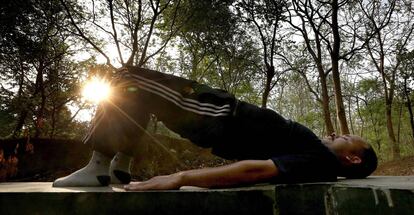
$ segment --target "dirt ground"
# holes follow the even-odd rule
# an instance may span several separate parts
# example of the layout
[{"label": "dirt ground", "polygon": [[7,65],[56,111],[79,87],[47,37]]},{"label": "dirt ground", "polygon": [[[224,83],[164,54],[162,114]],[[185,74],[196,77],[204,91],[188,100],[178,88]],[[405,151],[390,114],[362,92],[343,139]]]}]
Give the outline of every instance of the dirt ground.
[{"label": "dirt ground", "polygon": [[394,175],[401,176],[414,175],[414,156],[408,156],[410,157],[405,157],[398,160],[386,162],[379,165],[377,169],[374,173],[373,175]]}]

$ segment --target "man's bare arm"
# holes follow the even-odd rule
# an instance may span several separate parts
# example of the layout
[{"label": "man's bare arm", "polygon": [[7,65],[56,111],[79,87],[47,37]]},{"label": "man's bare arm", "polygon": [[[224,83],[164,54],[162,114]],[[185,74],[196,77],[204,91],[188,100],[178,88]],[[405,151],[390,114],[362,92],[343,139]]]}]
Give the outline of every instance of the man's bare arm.
[{"label": "man's bare arm", "polygon": [[237,185],[257,183],[265,181],[278,175],[278,170],[272,160],[244,160],[246,161],[241,161],[231,164],[218,167],[190,170],[164,176],[158,176],[143,182],[132,182],[124,188],[128,190],[152,190],[173,189],[177,189],[183,186],[193,186],[209,188],[214,187],[229,187]]}]

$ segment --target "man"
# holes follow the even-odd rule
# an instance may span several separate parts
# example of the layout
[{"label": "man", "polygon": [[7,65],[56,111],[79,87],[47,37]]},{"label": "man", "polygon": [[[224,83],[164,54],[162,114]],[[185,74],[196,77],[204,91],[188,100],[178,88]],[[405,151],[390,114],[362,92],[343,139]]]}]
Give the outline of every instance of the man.
[{"label": "man", "polygon": [[[377,165],[377,158],[371,146],[358,136],[350,135],[337,136],[333,135],[329,139],[320,140],[311,130],[296,122],[287,120],[272,110],[260,108],[254,105],[238,100],[232,95],[222,90],[214,89],[196,82],[150,70],[133,67],[120,69],[113,81],[113,95],[111,99],[100,104],[89,133],[85,139],[85,143],[91,143],[94,151],[90,161],[85,167],[65,177],[57,179],[52,185],[57,187],[74,186],[105,186],[111,183],[129,184],[123,187],[128,190],[177,189],[182,186],[219,187],[239,186],[263,182],[284,183],[336,181],[338,175],[350,178],[364,178],[373,172]],[[225,166],[185,171],[165,176],[158,176],[144,182],[131,182],[130,165],[137,144],[139,149],[140,138],[146,133],[144,129],[149,120],[150,114],[155,114],[167,127],[201,147],[211,147],[213,153],[227,159],[236,159],[240,161]]]}]

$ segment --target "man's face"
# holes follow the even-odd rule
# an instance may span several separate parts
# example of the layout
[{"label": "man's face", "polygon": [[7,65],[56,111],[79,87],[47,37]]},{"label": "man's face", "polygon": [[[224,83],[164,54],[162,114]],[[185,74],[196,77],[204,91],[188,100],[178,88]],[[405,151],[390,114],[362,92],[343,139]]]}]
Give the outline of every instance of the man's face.
[{"label": "man's face", "polygon": [[332,136],[333,141],[329,144],[327,146],[332,150],[339,156],[345,158],[348,156],[354,155],[358,155],[365,147],[366,149],[366,142],[360,137],[355,135],[351,135],[347,134],[348,135]]}]

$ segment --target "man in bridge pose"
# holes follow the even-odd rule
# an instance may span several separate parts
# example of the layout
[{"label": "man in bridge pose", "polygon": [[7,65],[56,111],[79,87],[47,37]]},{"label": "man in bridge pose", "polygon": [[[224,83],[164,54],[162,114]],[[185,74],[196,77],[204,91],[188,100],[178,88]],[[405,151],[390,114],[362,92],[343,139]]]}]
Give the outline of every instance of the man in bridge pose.
[{"label": "man in bridge pose", "polygon": [[[306,127],[298,123],[284,118],[277,113],[239,100],[232,95],[222,90],[214,89],[190,80],[146,69],[134,67],[127,67],[120,70],[112,81],[113,93],[111,99],[100,104],[90,130],[84,142],[92,144],[94,150],[90,161],[85,167],[67,176],[54,181],[53,186],[57,187],[78,186],[106,186],[110,183],[123,183],[126,190],[177,189],[182,186],[217,187],[226,187],[252,184],[261,182],[286,183],[336,181],[338,175],[350,178],[363,178],[371,174],[377,167],[377,157],[371,146],[360,137],[353,135],[332,136],[322,140]],[[130,169],[131,160],[134,156],[134,149],[139,147],[140,140],[145,133],[144,129],[149,121],[150,114],[154,114],[170,129],[200,146],[212,148],[212,153],[227,159],[237,159],[235,163],[218,167],[190,170],[164,176],[158,176],[143,182],[131,182]]]}]

